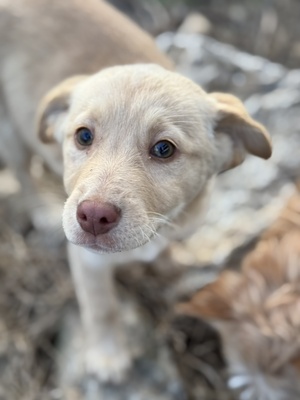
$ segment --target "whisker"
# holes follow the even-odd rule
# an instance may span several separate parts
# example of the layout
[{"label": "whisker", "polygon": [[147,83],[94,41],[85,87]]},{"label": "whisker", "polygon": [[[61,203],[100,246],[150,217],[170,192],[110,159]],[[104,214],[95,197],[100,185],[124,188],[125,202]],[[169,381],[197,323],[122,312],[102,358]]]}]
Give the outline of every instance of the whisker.
[{"label": "whisker", "polygon": [[[157,215],[158,217],[151,217],[151,221],[154,221],[159,222],[174,228],[178,228],[178,225],[176,224],[168,218],[168,217],[156,212],[147,212],[147,213],[150,217],[153,213],[153,215]],[[161,218],[158,218],[159,216]]]}]

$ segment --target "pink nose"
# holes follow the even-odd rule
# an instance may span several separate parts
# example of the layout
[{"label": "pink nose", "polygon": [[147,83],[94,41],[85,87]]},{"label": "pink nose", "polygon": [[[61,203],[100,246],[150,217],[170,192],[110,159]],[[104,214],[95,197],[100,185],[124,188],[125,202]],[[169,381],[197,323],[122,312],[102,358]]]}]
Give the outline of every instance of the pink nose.
[{"label": "pink nose", "polygon": [[92,234],[95,236],[109,232],[113,228],[117,225],[120,219],[121,213],[119,209],[112,204],[108,203],[98,203],[94,201],[86,200],[79,204],[77,208],[77,220],[83,230]]}]

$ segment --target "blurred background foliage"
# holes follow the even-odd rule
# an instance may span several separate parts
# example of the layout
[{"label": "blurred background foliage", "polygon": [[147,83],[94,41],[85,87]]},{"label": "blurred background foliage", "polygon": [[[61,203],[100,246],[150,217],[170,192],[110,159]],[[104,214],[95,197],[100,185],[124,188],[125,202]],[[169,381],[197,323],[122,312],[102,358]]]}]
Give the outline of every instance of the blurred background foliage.
[{"label": "blurred background foliage", "polygon": [[190,21],[190,26],[185,26],[185,29],[193,30],[197,33],[204,33],[220,41],[234,45],[247,52],[259,55],[284,65],[290,68],[298,68],[300,63],[300,0],[294,0],[198,0],[109,0],[116,6],[153,34],[156,35],[167,30],[173,30],[179,28],[187,16],[193,14],[197,16],[198,26],[195,18]]}]

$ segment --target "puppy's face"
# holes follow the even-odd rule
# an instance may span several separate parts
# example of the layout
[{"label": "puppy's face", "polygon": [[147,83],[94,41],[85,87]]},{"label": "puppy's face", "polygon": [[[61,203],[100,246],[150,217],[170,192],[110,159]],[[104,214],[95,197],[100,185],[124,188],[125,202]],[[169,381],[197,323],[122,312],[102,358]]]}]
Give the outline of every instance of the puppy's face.
[{"label": "puppy's face", "polygon": [[173,225],[181,214],[186,212],[190,204],[200,199],[212,177],[221,170],[227,169],[241,162],[247,151],[266,158],[270,155],[270,146],[266,131],[251,119],[237,99],[224,95],[208,95],[198,86],[182,76],[151,65],[135,65],[110,68],[90,77],[79,77],[64,82],[47,95],[41,105],[39,121],[40,136],[46,140],[55,138],[62,143],[64,160],[64,182],[68,196],[63,215],[63,225],[67,237],[71,242],[102,252],[114,252],[133,249],[146,243],[158,233],[167,234],[169,230],[181,229]]}]

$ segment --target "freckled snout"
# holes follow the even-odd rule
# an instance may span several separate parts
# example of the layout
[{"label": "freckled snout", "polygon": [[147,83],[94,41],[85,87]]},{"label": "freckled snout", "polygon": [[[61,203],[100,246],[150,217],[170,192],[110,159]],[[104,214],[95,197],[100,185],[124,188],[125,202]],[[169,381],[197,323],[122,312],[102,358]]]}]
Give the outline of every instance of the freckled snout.
[{"label": "freckled snout", "polygon": [[116,207],[112,204],[108,203],[98,203],[95,201],[87,200],[80,203],[77,208],[77,220],[81,227],[84,231],[92,234],[95,236],[107,233],[113,228],[118,225],[119,221],[121,217],[121,211]]}]

